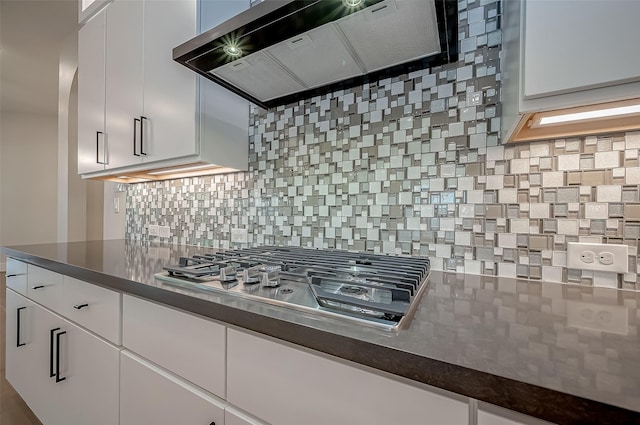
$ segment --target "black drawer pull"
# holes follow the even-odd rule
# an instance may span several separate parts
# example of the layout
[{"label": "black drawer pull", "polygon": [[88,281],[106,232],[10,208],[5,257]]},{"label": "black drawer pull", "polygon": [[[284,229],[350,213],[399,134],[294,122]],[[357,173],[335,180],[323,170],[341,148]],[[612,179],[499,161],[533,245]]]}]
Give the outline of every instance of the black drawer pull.
[{"label": "black drawer pull", "polygon": [[100,161],[99,151],[100,151],[99,147],[99,143],[100,135],[102,134],[104,140],[104,133],[100,131],[96,131],[96,163],[99,164],[106,164],[106,162],[104,156],[104,145],[103,148],[103,161]]},{"label": "black drawer pull", "polygon": [[134,123],[133,124],[133,155],[135,156],[139,156],[141,155],[137,153],[137,123],[141,123],[141,120],[138,118],[133,118]]},{"label": "black drawer pull", "polygon": [[36,285],[38,286],[33,286],[32,289],[35,290],[40,289],[45,287],[45,285]]},{"label": "black drawer pull", "polygon": [[77,304],[72,307],[75,309],[80,310],[85,307],[88,307],[88,304],[84,303],[86,304]]},{"label": "black drawer pull", "polygon": [[144,121],[148,119],[147,117],[141,115],[140,120],[140,154],[144,156],[148,155],[147,154],[144,150]]},{"label": "black drawer pull", "polygon": [[60,330],[60,328],[55,328],[50,330],[50,377],[54,377],[55,376],[54,369],[54,335],[56,331]]},{"label": "black drawer pull", "polygon": [[56,383],[66,380],[66,377],[61,377],[60,374],[60,340],[62,335],[66,334],[66,331],[61,331],[63,332],[59,332],[56,336],[56,371],[55,375],[56,379]]},{"label": "black drawer pull", "polygon": [[16,277],[19,275],[17,274],[10,274],[5,276],[8,278],[12,277]]},{"label": "black drawer pull", "polygon": [[20,330],[21,332],[21,311],[27,308],[25,307],[21,307],[17,309],[17,347],[20,347],[26,345],[26,343],[21,343]]}]

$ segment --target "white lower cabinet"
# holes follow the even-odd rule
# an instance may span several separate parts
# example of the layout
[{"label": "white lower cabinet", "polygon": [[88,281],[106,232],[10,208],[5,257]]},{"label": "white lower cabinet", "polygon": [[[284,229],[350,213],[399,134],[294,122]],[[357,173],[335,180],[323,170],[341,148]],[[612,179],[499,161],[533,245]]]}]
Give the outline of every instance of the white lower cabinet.
[{"label": "white lower cabinet", "polygon": [[29,264],[27,274],[27,291],[25,295],[36,302],[56,312],[60,312],[60,303],[63,284],[63,275],[51,271],[40,267]]},{"label": "white lower cabinet", "polygon": [[49,331],[60,327],[61,321],[38,305],[7,288],[6,293],[6,378],[40,420],[46,425],[61,423],[59,417],[61,406],[61,393],[54,379],[51,375],[55,366],[52,350],[52,335]]},{"label": "white lower cabinet", "polygon": [[479,403],[477,414],[477,425],[552,425],[551,423],[529,416],[496,406],[485,403]]},{"label": "white lower cabinet", "polygon": [[[44,425],[90,424],[95,425],[118,425],[119,349],[16,293],[8,289],[7,294],[7,329],[6,364],[7,378]],[[18,327],[18,313],[21,319]]]},{"label": "white lower cabinet", "polygon": [[225,411],[225,425],[267,425],[255,419],[254,419],[243,413],[237,410],[232,407],[228,406]]},{"label": "white lower cabinet", "polygon": [[119,348],[66,321],[61,329],[66,330],[61,343],[62,369],[65,379],[60,385],[63,392],[63,404],[64,408],[62,424],[67,425],[73,424],[118,425],[119,363]]},{"label": "white lower cabinet", "polygon": [[12,258],[7,258],[6,263],[6,286],[10,288],[23,295],[27,295],[27,264]]},{"label": "white lower cabinet", "polygon": [[467,425],[469,421],[468,401],[444,395],[439,391],[419,388],[352,366],[243,332],[229,329],[227,343],[227,400],[232,404],[270,423],[281,425],[365,424],[372,425],[404,424],[439,425]]},{"label": "white lower cabinet", "polygon": [[121,351],[121,358],[120,425],[174,425],[178,424],[201,425],[223,425],[225,420],[224,403],[191,384],[127,351]]},{"label": "white lower cabinet", "polygon": [[123,346],[145,358],[222,398],[225,398],[225,389],[226,327],[203,318],[124,294],[123,299]]},{"label": "white lower cabinet", "polygon": [[[66,277],[62,291],[62,275],[13,261],[11,267],[15,274],[27,273],[27,298],[11,288],[6,289],[6,378],[45,425],[302,425],[349,424],[385,425],[469,425],[470,409],[467,398],[431,387],[413,385],[365,368],[270,338],[230,328],[216,322],[166,306]],[[481,402],[477,411],[477,425],[541,425],[547,422]],[[92,332],[118,342],[120,322],[122,326],[122,347],[114,345]]]}]

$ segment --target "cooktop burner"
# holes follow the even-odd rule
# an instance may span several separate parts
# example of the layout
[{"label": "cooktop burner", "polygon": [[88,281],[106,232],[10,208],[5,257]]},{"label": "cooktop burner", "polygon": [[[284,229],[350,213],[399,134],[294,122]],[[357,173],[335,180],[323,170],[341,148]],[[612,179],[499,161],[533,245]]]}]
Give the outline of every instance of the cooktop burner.
[{"label": "cooktop burner", "polygon": [[332,250],[266,246],[239,250],[229,250],[180,259],[179,264],[164,267],[164,272],[156,274],[156,278],[168,284],[205,291],[223,292],[300,310],[341,317],[388,329],[396,329],[405,324],[415,308],[415,302],[426,288],[430,266],[428,258],[395,256]]}]

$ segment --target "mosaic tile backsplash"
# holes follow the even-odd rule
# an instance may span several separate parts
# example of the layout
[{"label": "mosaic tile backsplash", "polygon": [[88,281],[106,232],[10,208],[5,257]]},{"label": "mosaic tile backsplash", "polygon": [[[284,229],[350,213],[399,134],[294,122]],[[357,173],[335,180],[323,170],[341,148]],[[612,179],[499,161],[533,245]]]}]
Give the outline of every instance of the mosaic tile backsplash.
[{"label": "mosaic tile backsplash", "polygon": [[[146,228],[149,224],[170,225],[173,243],[220,247],[241,247],[230,242],[231,228],[248,228],[250,245],[274,244],[430,256],[433,269],[617,287],[640,290],[637,268],[637,249],[640,238],[640,132],[555,140],[523,144],[500,145],[500,4],[491,0],[459,1],[460,61],[454,64],[419,71],[265,111],[258,108],[251,113],[249,172],[129,185],[127,193],[127,238],[148,239]],[[622,275],[567,269],[566,264],[567,241],[625,244],[629,246],[629,274]],[[482,93],[482,105],[470,106],[472,96]]]}]

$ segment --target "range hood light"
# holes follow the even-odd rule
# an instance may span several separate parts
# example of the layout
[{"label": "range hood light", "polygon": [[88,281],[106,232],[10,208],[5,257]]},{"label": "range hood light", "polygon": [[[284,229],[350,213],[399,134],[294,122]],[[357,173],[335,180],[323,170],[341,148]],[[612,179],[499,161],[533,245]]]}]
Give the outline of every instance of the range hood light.
[{"label": "range hood light", "polygon": [[226,54],[231,57],[236,58],[242,55],[242,50],[238,47],[234,45],[225,45],[223,49]]},{"label": "range hood light", "polygon": [[565,123],[570,122],[587,120],[605,118],[640,113],[640,104],[633,105],[611,108],[560,115],[544,117],[540,119],[539,125],[547,125]]},{"label": "range hood light", "polygon": [[366,83],[458,61],[458,0],[265,0],[174,48],[173,57],[177,62],[261,107],[267,109],[358,86]]},{"label": "range hood light", "polygon": [[365,0],[343,0],[343,3],[346,7],[353,8],[360,6],[363,2]]}]

